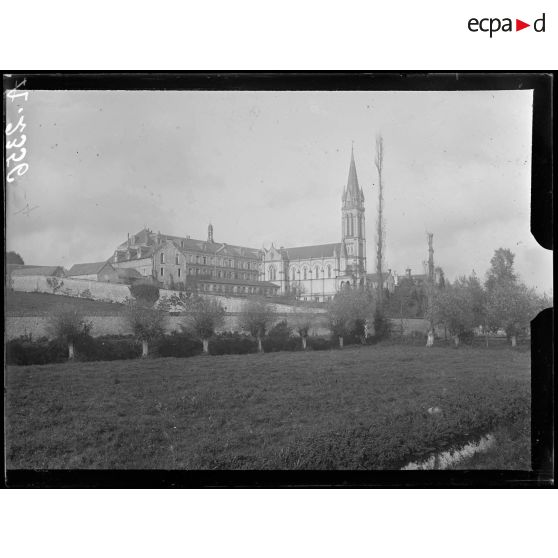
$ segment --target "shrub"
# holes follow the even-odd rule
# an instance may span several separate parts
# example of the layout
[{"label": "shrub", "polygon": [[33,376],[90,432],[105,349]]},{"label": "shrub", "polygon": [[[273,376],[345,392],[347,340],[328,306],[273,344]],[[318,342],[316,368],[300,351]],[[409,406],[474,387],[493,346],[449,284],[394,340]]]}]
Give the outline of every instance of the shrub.
[{"label": "shrub", "polygon": [[143,283],[136,283],[128,287],[132,296],[138,303],[146,305],[151,306],[159,299],[160,294],[159,287],[156,285],[149,283],[141,282]]},{"label": "shrub", "polygon": [[258,349],[258,343],[253,339],[234,333],[224,333],[214,337],[209,345],[209,353],[212,355],[237,354],[247,354],[256,352]]},{"label": "shrub", "polygon": [[20,338],[11,340],[6,343],[6,364],[11,365],[32,365],[56,363],[67,361],[67,349],[66,345],[58,340],[51,341],[44,339],[36,341],[31,341],[27,338]]},{"label": "shrub", "polygon": [[313,350],[329,350],[333,348],[338,346],[337,337],[333,341],[331,340],[320,337],[308,337],[308,346]]},{"label": "shrub", "polygon": [[162,357],[176,357],[178,358],[196,356],[202,353],[202,343],[198,340],[183,332],[173,332],[169,335],[166,335],[160,338],[156,346],[156,353]]},{"label": "shrub", "polygon": [[302,346],[301,338],[292,336],[292,331],[285,320],[279,322],[274,326],[270,330],[267,337],[263,341],[263,347],[265,352],[280,351],[290,351],[299,350]]},{"label": "shrub", "polygon": [[390,335],[391,329],[391,325],[389,319],[385,315],[380,309],[376,309],[374,316],[374,336],[376,340],[382,340],[387,339]]},{"label": "shrub", "polygon": [[106,361],[132,359],[139,357],[141,353],[139,344],[131,337],[115,336],[103,336],[97,338],[89,337],[85,337],[79,340],[76,344],[76,352],[78,360],[87,361]]}]

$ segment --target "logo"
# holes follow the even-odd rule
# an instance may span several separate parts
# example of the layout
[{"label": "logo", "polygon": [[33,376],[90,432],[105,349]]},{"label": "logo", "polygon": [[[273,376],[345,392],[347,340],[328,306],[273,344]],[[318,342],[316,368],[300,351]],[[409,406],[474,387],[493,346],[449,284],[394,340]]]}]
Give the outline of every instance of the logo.
[{"label": "logo", "polygon": [[530,27],[536,32],[545,32],[545,13],[543,13],[541,17],[535,20],[532,25],[520,19],[515,18],[515,30],[513,24],[513,18],[480,18],[482,19],[472,18],[468,20],[468,29],[472,32],[488,32],[491,39],[493,34],[499,32],[517,32]]}]

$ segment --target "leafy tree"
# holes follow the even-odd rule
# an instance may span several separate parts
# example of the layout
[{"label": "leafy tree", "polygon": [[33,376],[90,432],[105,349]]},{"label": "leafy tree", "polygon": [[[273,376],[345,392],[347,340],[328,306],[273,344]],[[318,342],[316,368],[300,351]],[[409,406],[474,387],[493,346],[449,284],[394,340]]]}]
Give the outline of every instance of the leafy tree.
[{"label": "leafy tree", "polygon": [[269,328],[275,319],[276,312],[272,306],[263,299],[259,298],[252,298],[245,301],[239,317],[240,327],[257,339],[259,352],[263,352],[262,343],[262,339]]},{"label": "leafy tree", "polygon": [[495,252],[491,260],[491,267],[487,273],[486,284],[487,291],[491,291],[495,287],[517,282],[517,276],[513,268],[515,256],[509,249],[499,248]]},{"label": "leafy tree", "polygon": [[126,304],[125,317],[133,332],[138,341],[142,342],[142,358],[147,358],[149,350],[149,343],[153,341],[164,334],[164,330],[168,314],[164,309],[154,307],[143,304],[135,300],[128,300]]},{"label": "leafy tree", "polygon": [[517,336],[527,330],[531,320],[544,305],[543,301],[534,291],[519,281],[513,266],[515,255],[508,249],[501,248],[496,250],[491,261],[491,267],[487,273],[486,284],[486,314],[487,328],[493,331],[503,329],[510,340],[513,347],[516,346]]},{"label": "leafy tree", "polygon": [[366,321],[372,317],[374,310],[374,301],[368,292],[360,289],[341,289],[335,296],[328,306],[328,316],[332,333],[339,338],[339,344],[342,349],[344,342],[344,337],[348,335],[357,335],[361,338],[364,334],[364,328]]},{"label": "leafy tree", "polygon": [[13,251],[10,251],[6,253],[6,258],[5,263],[7,264],[11,264],[24,265],[24,261],[20,254]]},{"label": "leafy tree", "polygon": [[391,325],[389,320],[381,309],[377,308],[374,313],[373,324],[374,322],[374,335],[377,340],[387,339],[391,333]]},{"label": "leafy tree", "polygon": [[55,338],[67,343],[68,347],[68,359],[73,360],[75,356],[74,349],[74,345],[77,340],[90,334],[92,323],[86,321],[84,315],[75,307],[69,304],[65,304],[55,309],[48,320],[47,327],[50,334]]},{"label": "leafy tree", "polygon": [[472,307],[472,299],[467,278],[461,277],[453,284],[446,283],[446,287],[434,294],[432,301],[431,318],[434,324],[441,323],[445,325],[452,336],[456,347],[459,345],[460,337],[469,332],[475,327],[475,314]]},{"label": "leafy tree", "polygon": [[487,315],[488,327],[494,331],[502,328],[510,340],[512,347],[516,346],[517,336],[527,331],[531,321],[542,307],[542,302],[533,289],[529,289],[523,283],[507,282],[490,289],[487,304]]},{"label": "leafy tree", "polygon": [[185,301],[185,309],[188,314],[185,319],[185,327],[193,332],[203,343],[203,352],[209,355],[209,339],[214,335],[217,328],[223,325],[225,316],[225,310],[220,301],[213,298],[198,296],[194,296]]},{"label": "leafy tree", "polygon": [[152,306],[156,303],[159,298],[160,294],[159,287],[155,284],[140,282],[129,286],[129,289],[132,296],[140,305],[147,306]]}]

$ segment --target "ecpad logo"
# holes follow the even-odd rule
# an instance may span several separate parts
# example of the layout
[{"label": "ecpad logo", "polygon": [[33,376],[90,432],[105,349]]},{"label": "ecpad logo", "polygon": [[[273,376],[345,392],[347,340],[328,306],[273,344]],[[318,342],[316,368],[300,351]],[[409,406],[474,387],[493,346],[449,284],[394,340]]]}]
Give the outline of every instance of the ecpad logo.
[{"label": "ecpad logo", "polygon": [[[484,18],[480,19],[472,18],[468,22],[468,29],[472,32],[488,32],[491,39],[493,34],[500,31],[505,32],[513,32],[512,18]],[[543,13],[541,17],[535,20],[533,24],[533,28],[535,32],[545,32],[545,13]],[[515,19],[515,32],[520,31],[528,27],[532,25],[519,19]]]}]

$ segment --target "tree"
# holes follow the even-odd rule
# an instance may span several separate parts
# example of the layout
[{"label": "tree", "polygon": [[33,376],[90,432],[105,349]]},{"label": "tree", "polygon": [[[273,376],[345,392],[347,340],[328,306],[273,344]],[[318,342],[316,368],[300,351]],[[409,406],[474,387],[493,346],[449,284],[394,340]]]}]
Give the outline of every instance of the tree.
[{"label": "tree", "polygon": [[5,263],[8,264],[24,265],[24,261],[20,255],[20,254],[13,251],[10,251],[6,253],[6,258]]},{"label": "tree", "polygon": [[309,313],[302,308],[296,307],[294,310],[292,320],[293,326],[302,339],[302,345],[304,350],[308,349],[307,348],[307,341],[309,334],[314,322],[314,318],[313,314]]},{"label": "tree", "polygon": [[466,333],[471,331],[475,326],[475,315],[472,306],[471,290],[469,289],[466,277],[461,277],[453,284],[447,283],[445,289],[433,293],[430,314],[430,318],[433,324],[441,323],[445,325],[452,336],[453,336],[456,348],[459,344],[460,338]]},{"label": "tree", "polygon": [[208,354],[208,349],[209,339],[214,335],[217,328],[224,324],[225,310],[220,301],[212,298],[199,296],[194,296],[185,301],[185,309],[188,314],[185,319],[185,324],[186,328],[192,331],[203,343],[203,353]]},{"label": "tree", "polygon": [[518,335],[525,332],[528,328],[531,320],[543,306],[542,299],[531,289],[519,281],[513,266],[515,256],[509,249],[499,248],[491,259],[491,267],[487,273],[486,282],[486,314],[487,328],[493,331],[503,329],[510,340],[512,347],[516,346]]},{"label": "tree", "polygon": [[89,334],[92,328],[92,324],[86,321],[84,316],[74,305],[65,304],[55,309],[53,313],[48,319],[47,328],[50,334],[55,338],[67,343],[68,347],[68,359],[73,360],[75,356],[74,351],[74,345],[77,340]]},{"label": "tree", "polygon": [[507,282],[491,289],[488,296],[487,305],[487,317],[488,327],[494,331],[502,328],[510,340],[512,347],[516,346],[517,336],[527,331],[531,321],[542,308],[541,300],[533,289],[529,289],[523,283]]},{"label": "tree", "polygon": [[378,192],[378,204],[377,227],[376,268],[378,279],[378,306],[381,308],[383,304],[383,277],[382,272],[383,266],[385,235],[385,226],[383,214],[383,158],[384,152],[382,135],[378,135],[376,139],[376,150],[375,165],[377,170],[379,183]]},{"label": "tree", "polygon": [[365,325],[367,320],[370,320],[374,312],[374,303],[369,293],[364,290],[358,289],[341,289],[334,297],[328,306],[328,316],[332,333],[339,338],[339,344],[342,349],[344,342],[344,337],[348,335],[356,335],[362,338],[365,332]]},{"label": "tree", "polygon": [[517,276],[513,268],[515,256],[509,249],[499,248],[495,252],[491,260],[491,267],[487,273],[486,286],[487,291],[490,291],[497,286],[517,282]]},{"label": "tree", "polygon": [[147,306],[152,306],[156,303],[159,298],[160,294],[159,288],[156,284],[141,282],[129,286],[129,289],[132,296],[140,305]]},{"label": "tree", "polygon": [[272,323],[275,319],[276,312],[272,306],[263,299],[259,298],[253,298],[244,302],[239,318],[239,323],[241,328],[248,332],[257,339],[259,352],[263,352],[262,343],[262,339]]},{"label": "tree", "polygon": [[134,300],[129,300],[126,302],[125,317],[135,336],[142,344],[142,359],[148,356],[150,342],[163,335],[168,314],[164,309],[146,305]]}]

